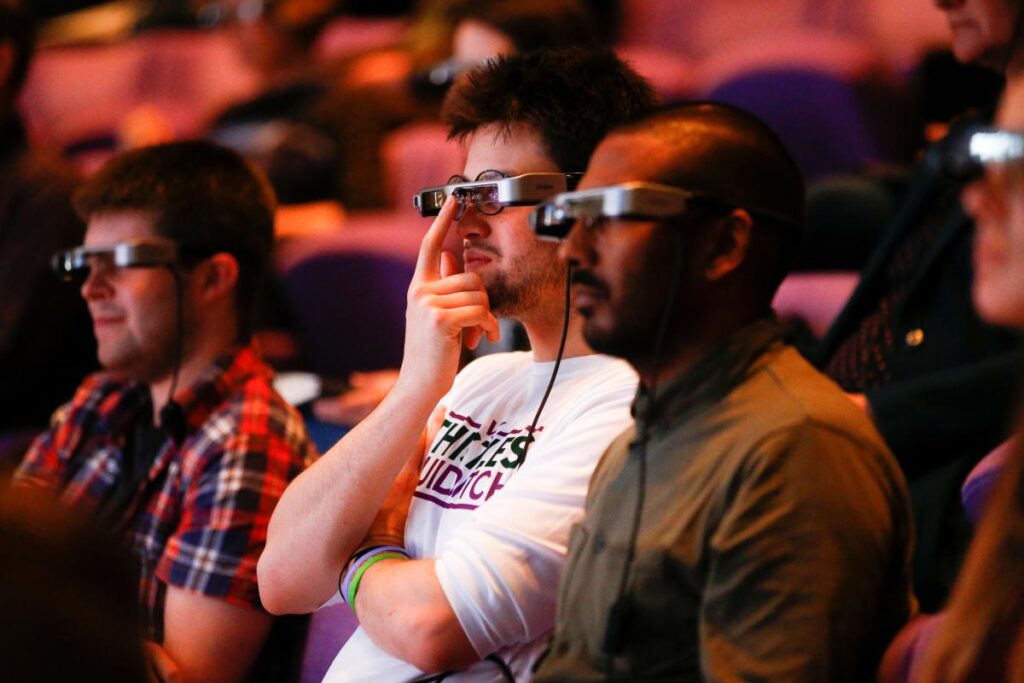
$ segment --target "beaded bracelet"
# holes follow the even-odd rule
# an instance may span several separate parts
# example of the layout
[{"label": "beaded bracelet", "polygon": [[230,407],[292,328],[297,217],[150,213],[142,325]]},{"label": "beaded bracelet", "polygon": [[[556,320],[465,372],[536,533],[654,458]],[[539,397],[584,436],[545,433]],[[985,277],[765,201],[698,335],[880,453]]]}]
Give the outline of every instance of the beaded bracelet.
[{"label": "beaded bracelet", "polygon": [[403,548],[398,546],[373,546],[359,550],[354,554],[347,564],[347,571],[343,571],[339,576],[339,593],[343,601],[354,607],[354,601],[363,576],[370,566],[381,560],[390,559],[410,559],[409,553]]}]

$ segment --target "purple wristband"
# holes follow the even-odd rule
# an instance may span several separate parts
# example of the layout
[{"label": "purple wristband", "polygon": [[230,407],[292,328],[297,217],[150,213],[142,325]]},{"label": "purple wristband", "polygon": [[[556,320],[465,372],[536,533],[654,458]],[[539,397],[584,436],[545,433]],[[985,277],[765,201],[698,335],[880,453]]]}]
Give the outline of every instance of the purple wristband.
[{"label": "purple wristband", "polygon": [[344,602],[349,603],[348,597],[353,579],[359,573],[359,569],[369,560],[373,557],[386,553],[397,553],[409,559],[409,554],[404,548],[397,546],[374,546],[362,550],[353,555],[348,564],[348,568],[339,587],[339,592],[341,597]]}]

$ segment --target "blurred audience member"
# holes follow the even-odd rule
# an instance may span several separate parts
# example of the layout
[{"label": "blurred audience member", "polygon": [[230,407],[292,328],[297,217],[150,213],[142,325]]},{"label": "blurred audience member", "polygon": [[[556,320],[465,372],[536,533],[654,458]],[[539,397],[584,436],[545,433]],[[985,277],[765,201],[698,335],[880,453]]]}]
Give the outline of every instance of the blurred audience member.
[{"label": "blurred audience member", "polygon": [[212,139],[243,154],[266,172],[281,204],[302,204],[336,198],[338,182],[338,142],[332,137],[330,129],[320,123],[317,113],[332,79],[330,70],[317,64],[312,55],[313,43],[335,11],[336,0],[274,0],[266,3],[222,2],[209,5],[218,8],[220,20],[229,22],[245,61],[262,76],[264,90],[254,98],[234,105],[218,115],[211,125],[209,134]]},{"label": "blurred audience member", "polygon": [[123,554],[111,538],[87,518],[71,513],[52,497],[4,488],[0,493],[0,561],[5,577],[0,587],[0,647],[4,681],[101,681],[105,683],[140,683],[147,682],[136,599],[134,571],[127,552]]},{"label": "blurred audience member", "polygon": [[489,58],[504,54],[523,53],[544,47],[594,46],[599,38],[593,15],[581,0],[433,0],[422,5],[421,20],[412,28],[410,48],[371,55],[352,62],[347,75],[327,106],[326,112],[333,112],[338,138],[343,147],[342,164],[345,177],[341,200],[350,208],[369,208],[387,206],[390,202],[380,160],[380,143],[387,133],[412,120],[437,118],[442,97],[457,75]]},{"label": "blurred audience member", "polygon": [[596,149],[577,192],[564,193],[535,213],[539,232],[564,238],[560,255],[573,266],[574,306],[584,319],[583,336],[595,350],[627,359],[641,376],[633,427],[619,436],[606,451],[591,482],[584,520],[575,526],[560,589],[555,637],[535,679],[545,681],[639,680],[718,681],[868,681],[886,644],[910,613],[909,557],[912,532],[905,480],[879,434],[842,392],[783,341],[770,307],[774,292],[787,272],[802,225],[805,189],[796,165],[775,135],[753,116],[724,105],[697,103],[660,113],[612,132]]},{"label": "blurred audience member", "polygon": [[172,662],[184,680],[234,681],[259,677],[251,668],[273,622],[260,605],[255,566],[264,545],[269,514],[286,485],[314,455],[300,418],[270,387],[270,372],[248,344],[256,295],[265,276],[272,242],[273,196],[265,180],[235,153],[202,141],[143,148],[114,158],[75,195],[76,208],[88,224],[84,246],[62,254],[56,264],[65,275],[82,279],[81,292],[92,314],[102,372],[87,377],[70,402],[57,411],[48,430],[32,446],[16,474],[16,481],[57,489],[64,500],[89,512],[126,536],[140,565],[139,590],[154,662]]},{"label": "blurred audience member", "polygon": [[43,429],[50,414],[74,389],[87,372],[95,368],[95,348],[86,308],[77,295],[63,286],[52,275],[48,265],[53,252],[80,244],[85,226],[75,215],[69,198],[76,182],[73,172],[54,154],[30,147],[16,104],[34,49],[34,27],[25,0],[0,0],[0,379],[0,433]]},{"label": "blurred audience member", "polygon": [[[995,455],[999,479],[992,497],[983,506],[980,526],[951,597],[950,604],[940,617],[922,618],[909,625],[891,647],[881,680],[885,683],[908,681],[915,683],[1007,683],[1024,680],[1024,590],[1020,578],[1024,562],[1024,442],[1019,437]],[[973,300],[982,318],[992,323],[1024,330],[1024,190],[1024,77],[1012,71],[996,120],[999,129],[983,131],[964,142],[972,150],[986,150],[986,157],[975,156],[985,169],[983,178],[968,185],[963,194],[965,208],[975,221]],[[972,156],[965,150],[962,158]]]},{"label": "blurred audience member", "polygon": [[[911,182],[903,202],[864,269],[858,287],[821,344],[821,366],[870,415],[900,463],[910,483],[917,533],[914,566],[914,588],[926,611],[942,606],[972,532],[959,503],[959,486],[974,464],[1007,436],[1024,352],[1020,336],[978,318],[970,301],[972,225],[958,202],[962,181],[945,173],[941,146],[930,149]],[[1017,0],[942,0],[936,5],[949,16],[954,54],[962,61],[975,61],[1004,70],[1020,20]]]}]

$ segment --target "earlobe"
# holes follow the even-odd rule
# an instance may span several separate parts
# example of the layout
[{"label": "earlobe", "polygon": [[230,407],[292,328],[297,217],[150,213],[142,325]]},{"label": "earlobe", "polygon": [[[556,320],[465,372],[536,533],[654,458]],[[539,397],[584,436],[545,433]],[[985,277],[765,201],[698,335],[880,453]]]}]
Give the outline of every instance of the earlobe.
[{"label": "earlobe", "polygon": [[709,281],[716,281],[721,279],[738,269],[745,259],[749,247],[753,220],[749,213],[743,209],[736,209],[728,216],[724,218],[716,231],[710,257],[710,264],[704,272]]}]

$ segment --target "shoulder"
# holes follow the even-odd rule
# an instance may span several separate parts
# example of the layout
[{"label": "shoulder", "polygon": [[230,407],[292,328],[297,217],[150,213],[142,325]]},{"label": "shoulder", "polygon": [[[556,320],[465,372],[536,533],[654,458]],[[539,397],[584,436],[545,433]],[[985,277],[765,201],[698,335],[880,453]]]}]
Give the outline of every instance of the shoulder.
[{"label": "shoulder", "polygon": [[786,346],[772,353],[756,374],[738,390],[738,401],[748,410],[756,414],[757,424],[775,426],[764,431],[797,436],[812,433],[830,434],[837,439],[858,443],[864,448],[887,452],[884,441],[863,410],[856,406],[832,380],[816,369],[793,348]]},{"label": "shoulder", "polygon": [[87,376],[76,390],[70,402],[58,409],[58,415],[64,414],[68,418],[85,413],[95,413],[109,416],[115,412],[123,400],[134,395],[143,389],[138,384],[118,378],[106,372],[97,372]]},{"label": "shoulder", "polygon": [[248,377],[213,411],[190,439],[191,451],[201,460],[208,460],[216,456],[227,454],[254,464],[258,459],[261,469],[284,469],[290,472],[289,479],[315,458],[316,452],[308,435],[301,415],[275,391],[268,376],[259,373]]},{"label": "shoulder", "polygon": [[750,379],[728,397],[723,411],[726,424],[743,425],[733,429],[731,461],[740,476],[769,477],[782,474],[780,484],[791,486],[811,482],[822,491],[856,481],[882,488],[890,495],[899,496],[904,485],[899,466],[868,416],[849,399],[837,385],[810,365],[792,348],[784,347],[769,358]]}]

